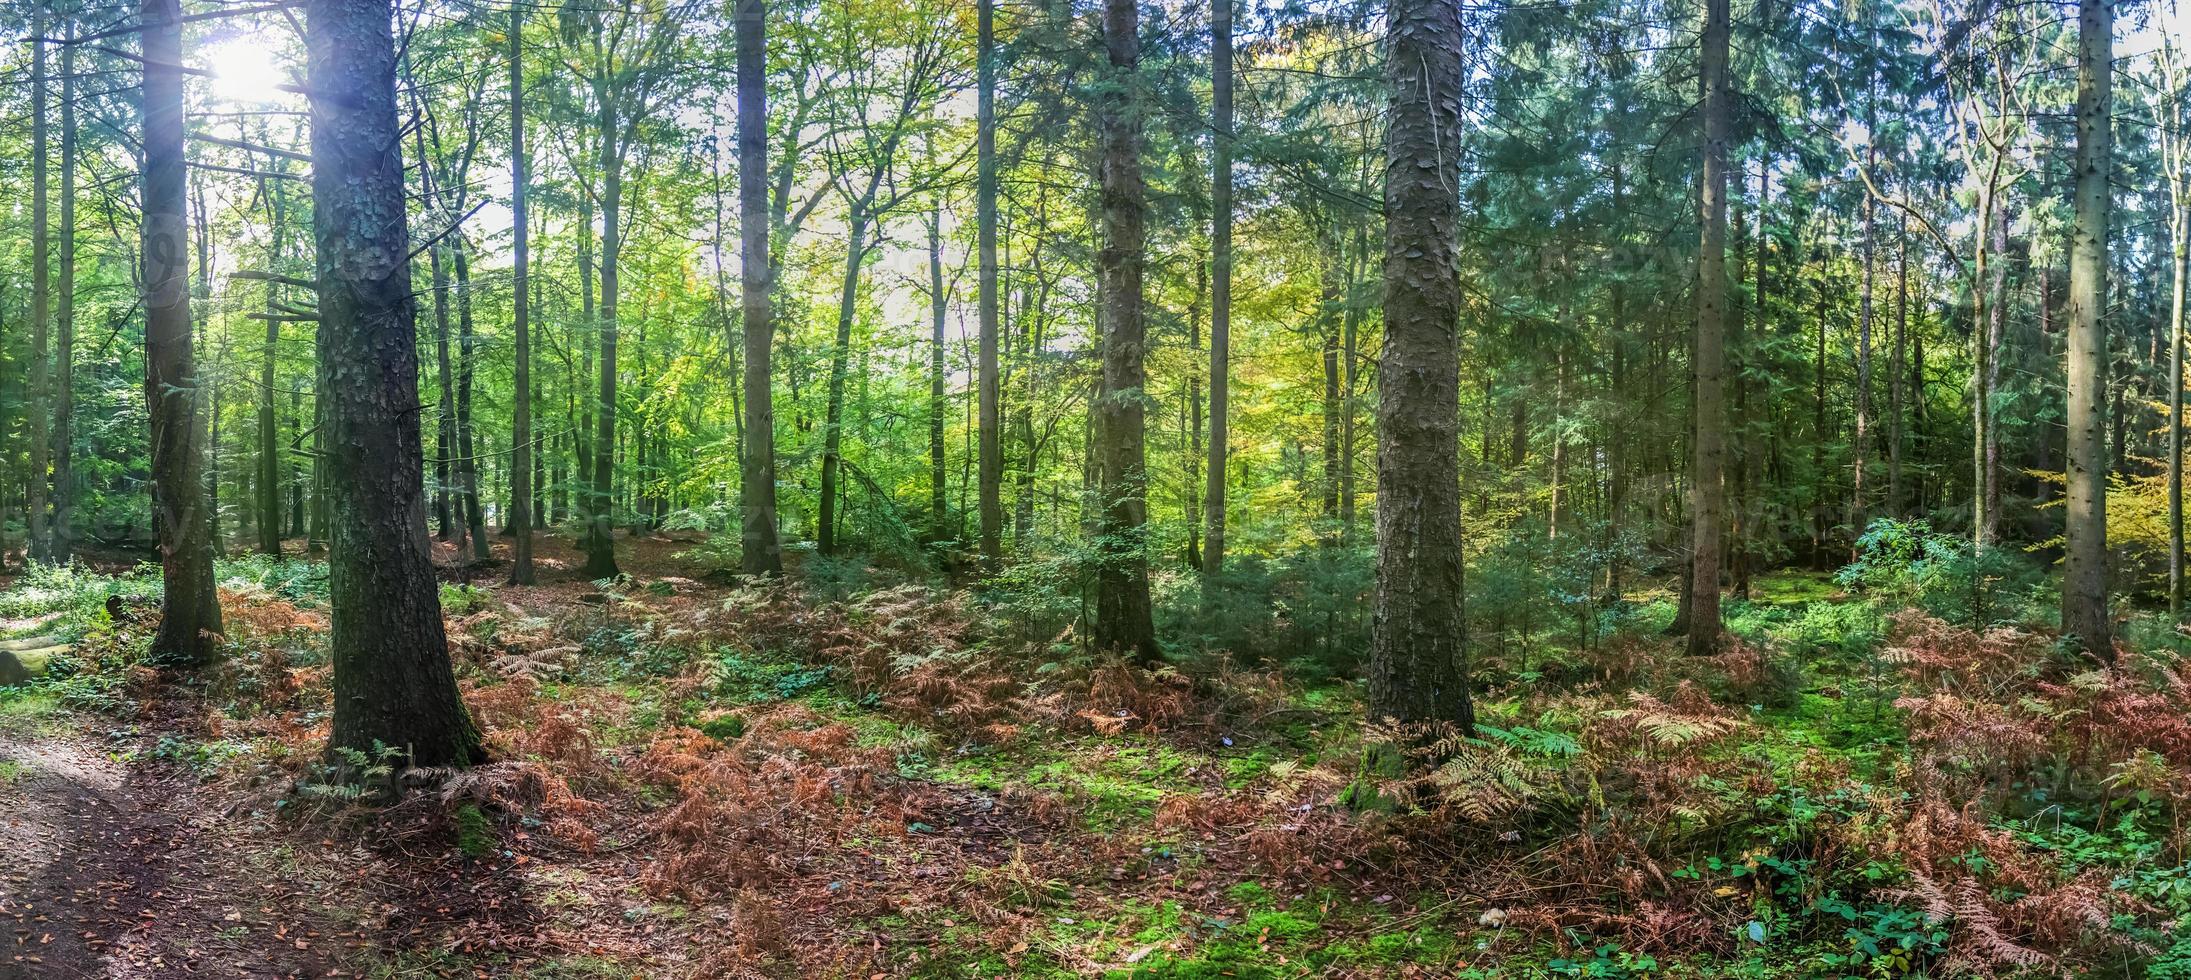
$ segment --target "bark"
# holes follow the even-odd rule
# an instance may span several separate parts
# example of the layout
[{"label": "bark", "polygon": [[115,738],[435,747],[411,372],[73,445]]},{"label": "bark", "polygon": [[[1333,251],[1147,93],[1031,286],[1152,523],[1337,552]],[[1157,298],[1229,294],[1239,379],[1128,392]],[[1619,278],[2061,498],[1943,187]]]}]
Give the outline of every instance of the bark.
[{"label": "bark", "polygon": [[1213,579],[1223,573],[1226,543],[1227,509],[1227,472],[1229,449],[1229,372],[1233,205],[1232,141],[1234,125],[1232,63],[1232,0],[1216,0],[1212,9],[1212,93],[1213,97],[1211,291],[1209,395],[1209,457],[1204,505],[1206,527],[1202,558],[1204,575]]},{"label": "bark", "polygon": [[159,526],[163,585],[162,620],[150,648],[154,659],[179,665],[210,664],[222,620],[215,593],[211,507],[205,475],[198,402],[203,389],[195,362],[187,264],[183,88],[179,0],[142,0],[141,17],[144,29],[142,240],[146,321],[146,387],[151,425],[150,448],[155,518]]},{"label": "bark", "polygon": [[2169,329],[2169,447],[2167,475],[2170,547],[2169,564],[2169,606],[2171,617],[2181,622],[2184,596],[2184,512],[2183,508],[2184,396],[2184,362],[2187,278],[2191,278],[2191,228],[2191,209],[2181,203],[2171,207],[2172,248],[2171,252],[2172,290]]},{"label": "bark", "polygon": [[512,321],[514,337],[513,366],[511,486],[508,526],[515,538],[509,584],[524,585],[534,582],[532,528],[536,512],[535,489],[537,458],[533,449],[529,271],[529,235],[527,201],[529,163],[525,141],[524,116],[523,42],[524,6],[513,4],[509,12],[508,37],[513,244]]},{"label": "bark", "polygon": [[1691,485],[1692,559],[1691,569],[1692,593],[1687,649],[1691,655],[1707,655],[1717,650],[1723,630],[1719,607],[1723,508],[1722,477],[1725,435],[1723,371],[1727,286],[1725,275],[1727,164],[1733,106],[1728,75],[1729,0],[1707,0],[1702,59],[1704,98],[1703,172],[1700,196],[1702,231],[1698,263],[1698,304],[1694,356],[1695,419]]},{"label": "bark", "polygon": [[598,327],[599,365],[592,472],[588,474],[587,523],[582,543],[586,558],[582,573],[589,580],[619,575],[613,530],[615,451],[617,443],[617,364],[619,333],[618,315],[624,154],[623,123],[619,114],[621,96],[612,82],[597,78],[595,90],[600,140],[598,159],[602,175],[601,192],[602,230],[600,248]]},{"label": "bark", "polygon": [[1909,301],[1907,216],[1904,215],[1897,228],[1896,312],[1891,347],[1888,387],[1887,432],[1887,508],[1889,516],[1899,519],[1906,515],[1903,496],[1904,389],[1907,354],[1908,305]]},{"label": "bark", "polygon": [[2110,663],[2114,660],[2107,587],[2106,469],[2103,401],[2107,391],[2107,340],[2101,318],[2106,294],[2110,200],[2107,184],[2112,156],[2111,93],[2113,12],[2106,0],[2080,0],[2073,221],[2070,254],[2067,395],[2067,517],[2062,619],[2063,631],[2089,652]]},{"label": "bark", "polygon": [[1443,722],[1471,730],[1474,716],[1468,692],[1459,471],[1459,341],[1457,330],[1462,311],[1458,266],[1459,196],[1457,186],[1464,78],[1464,31],[1459,6],[1439,0],[1390,0],[1387,9],[1388,126],[1386,135],[1384,299],[1385,337],[1379,370],[1377,550],[1369,673],[1368,717],[1410,723]]},{"label": "bark", "polygon": [[[279,283],[270,280],[266,284],[265,304],[267,313],[261,357],[257,414],[258,457],[257,478],[258,548],[264,555],[281,555],[281,511],[278,424],[275,403],[276,370],[281,321],[273,315],[279,311],[278,296]],[[262,192],[267,196],[270,231],[268,270],[279,270],[286,243],[286,230],[281,185],[283,180],[262,180]]]},{"label": "bark", "polygon": [[477,355],[477,341],[474,323],[468,249],[460,230],[450,234],[457,301],[459,350],[456,417],[459,457],[456,465],[464,518],[474,560],[487,560],[491,555],[491,544],[486,533],[480,486],[480,452],[473,425],[472,406]]},{"label": "bark", "polygon": [[312,142],[312,180],[320,294],[318,385],[323,393],[331,504],[330,580],[333,711],[330,750],[376,762],[385,749],[400,752],[411,766],[463,766],[483,759],[480,741],[455,685],[426,538],[413,301],[395,98],[395,59],[388,0],[311,0],[306,20]]},{"label": "bark", "polygon": [[[1876,198],[1866,195],[1861,222],[1861,274],[1856,359],[1856,380],[1854,431],[1852,441],[1852,482],[1850,502],[1851,561],[1856,559],[1854,540],[1863,534],[1867,522],[1866,473],[1869,464],[1872,403],[1873,339],[1875,310],[1876,240]],[[1868,104],[1867,121],[1874,129],[1876,114]],[[1868,149],[1867,156],[1876,162],[1876,151]],[[1876,104],[1875,90],[1869,101]]]},{"label": "bark", "polygon": [[929,422],[931,540],[939,543],[953,538],[948,525],[947,501],[946,418],[948,410],[945,336],[947,307],[942,261],[942,203],[940,195],[930,222],[928,255],[931,315]]},{"label": "bark", "polygon": [[[455,496],[452,468],[458,452],[455,415],[456,405],[448,307],[448,286],[444,246],[438,243],[428,247],[435,325],[438,391],[434,504],[439,538],[443,541],[456,541],[460,552],[464,546]],[[414,131],[415,143],[421,161],[418,167],[423,197],[432,199],[431,172],[426,162],[423,126]]]},{"label": "bark", "polygon": [[997,249],[997,200],[998,180],[995,141],[996,58],[993,26],[995,0],[977,0],[977,188],[978,312],[977,395],[979,548],[984,561],[993,565],[1001,556],[1003,455],[1001,432],[1001,400],[999,296]]},{"label": "bark", "polygon": [[817,549],[821,555],[834,555],[837,549],[837,518],[839,507],[844,390],[851,352],[851,334],[856,312],[858,281],[865,258],[868,214],[863,200],[855,202],[848,220],[848,238],[825,411],[823,454],[818,496]]},{"label": "bark", "polygon": [[1099,182],[1103,237],[1096,263],[1102,312],[1101,393],[1096,407],[1099,421],[1100,511],[1096,540],[1098,597],[1093,637],[1097,650],[1125,654],[1146,665],[1162,660],[1155,636],[1145,543],[1146,506],[1145,431],[1145,321],[1143,282],[1146,259],[1144,178],[1140,160],[1142,128],[1139,82],[1138,0],[1105,0],[1103,30],[1112,83],[1100,97]]},{"label": "bark", "polygon": [[33,3],[32,17],[31,118],[32,305],[27,398],[25,406],[25,438],[28,445],[26,507],[27,555],[33,562],[49,559],[48,520],[49,453],[47,408],[49,375],[49,333],[51,316],[49,191],[48,56],[46,40],[46,3]]},{"label": "bark", "polygon": [[[52,519],[49,527],[48,556],[53,562],[69,563],[73,550],[72,513],[75,494],[73,474],[73,392],[75,253],[75,205],[78,130],[76,112],[76,44],[63,46],[60,65],[60,192],[58,230],[58,290],[54,340],[55,356],[52,409]],[[76,33],[75,18],[71,17],[65,31],[71,39]]]},{"label": "bark", "polygon": [[745,446],[741,460],[741,569],[749,575],[781,575],[782,567],[778,534],[775,481],[773,401],[770,370],[772,347],[769,181],[767,167],[765,3],[761,0],[737,0],[735,23],[737,59],[736,84],[741,234],[741,303],[744,344],[744,418]]}]

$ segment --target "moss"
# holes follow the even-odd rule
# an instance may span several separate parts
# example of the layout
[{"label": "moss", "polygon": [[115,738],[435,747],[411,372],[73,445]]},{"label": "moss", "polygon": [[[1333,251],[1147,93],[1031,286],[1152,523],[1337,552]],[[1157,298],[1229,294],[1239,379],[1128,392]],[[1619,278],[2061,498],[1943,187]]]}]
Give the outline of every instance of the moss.
[{"label": "moss", "polygon": [[455,816],[458,850],[467,857],[480,859],[492,854],[499,842],[491,821],[478,805],[467,803],[457,809]]}]

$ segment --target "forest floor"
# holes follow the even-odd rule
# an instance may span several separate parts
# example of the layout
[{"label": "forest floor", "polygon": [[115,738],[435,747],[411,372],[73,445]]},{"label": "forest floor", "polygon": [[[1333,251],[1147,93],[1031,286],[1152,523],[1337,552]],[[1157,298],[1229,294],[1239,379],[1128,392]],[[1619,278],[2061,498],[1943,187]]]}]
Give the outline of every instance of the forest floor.
[{"label": "forest floor", "polygon": [[2191,693],[2166,650],[2104,675],[2062,657],[2039,624],[2011,624],[2032,597],[1988,597],[2005,618],[1985,630],[1953,625],[1954,588],[1857,596],[1825,574],[1779,573],[1729,610],[1739,643],[1718,659],[1684,658],[1658,633],[1671,606],[1648,595],[1582,638],[1488,622],[1477,637],[1480,729],[1420,779],[1361,782],[1362,721],[1354,688],[1216,657],[1153,673],[1083,654],[1055,625],[912,580],[758,585],[711,577],[699,542],[656,537],[621,542],[627,580],[577,581],[575,553],[544,536],[542,585],[512,588],[443,547],[443,605],[465,695],[497,761],[462,775],[386,772],[400,798],[369,806],[353,788],[326,784],[325,567],[295,558],[222,561],[227,659],[195,677],[164,676],[137,662],[150,627],[146,570],[38,570],[0,590],[0,636],[65,638],[52,678],[0,692],[0,921],[12,930],[0,977],[1464,977],[1891,977],[1963,972],[2172,977],[2191,959],[2175,923],[2191,913],[2191,865],[2177,803],[2191,792]]}]

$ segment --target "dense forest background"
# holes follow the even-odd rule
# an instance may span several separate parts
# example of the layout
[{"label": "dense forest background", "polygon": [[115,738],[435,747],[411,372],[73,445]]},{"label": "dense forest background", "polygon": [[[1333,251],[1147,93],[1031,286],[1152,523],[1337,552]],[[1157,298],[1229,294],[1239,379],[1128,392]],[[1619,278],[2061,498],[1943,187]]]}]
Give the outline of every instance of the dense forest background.
[{"label": "dense forest background", "polygon": [[[1740,596],[1765,568],[1839,566],[1875,519],[1922,520],[2050,563],[2060,540],[2072,25],[2040,9],[1881,4],[1762,4],[1735,12],[1729,215],[1729,587]],[[1051,601],[1063,622],[1089,590],[1098,354],[1094,103],[1116,79],[1095,64],[1089,21],[1064,4],[1009,5],[997,12],[997,416],[977,417],[974,25],[969,5],[829,2],[770,7],[768,204],[775,304],[775,469],[783,540],[814,574],[856,576],[867,561],[969,575],[981,550],[979,440],[998,440],[1002,588]],[[1235,21],[1231,295],[1212,291],[1210,29],[1205,8],[1151,11],[1131,84],[1146,137],[1148,552],[1170,643],[1197,648],[1362,649],[1375,482],[1384,89],[1374,11],[1341,4],[1251,4]],[[1685,563],[1699,154],[1693,10],[1515,3],[1470,11],[1462,173],[1461,443],[1473,618],[1488,640],[1537,617],[1583,617]],[[620,533],[735,528],[743,380],[730,24],[712,5],[671,4],[619,9],[544,8],[523,22],[533,152],[531,218],[533,505],[549,525],[581,527],[594,458],[608,456],[610,518]],[[13,269],[36,267],[35,161],[47,159],[48,211],[46,314],[28,275],[0,283],[19,548],[144,547],[151,535],[136,275],[134,65],[105,42],[50,47],[42,100],[27,45],[9,60],[5,246]],[[219,541],[229,550],[319,539],[312,323],[292,316],[309,297],[266,276],[310,272],[300,40],[281,10],[189,24],[192,271]],[[401,20],[408,198],[416,238],[422,391],[437,534],[490,540],[510,515],[513,369],[505,14],[459,4],[406,9]],[[2116,587],[2147,602],[2166,598],[2165,476],[2182,81],[2165,8],[2137,7],[2119,64],[2106,406]],[[85,6],[47,13],[45,35],[108,30],[127,10]],[[1221,511],[1212,507],[1212,419],[1225,415]],[[37,446],[47,444],[52,489],[26,489]],[[1219,329],[1228,334],[1224,395],[1210,367]]]},{"label": "dense forest background", "polygon": [[0,2],[0,811],[0,915],[20,922],[6,975],[150,975],[210,961],[250,975],[1408,977],[2191,976],[2191,685],[2184,668],[2183,363],[2191,249],[2191,41],[2174,3],[1825,2],[917,0]]}]

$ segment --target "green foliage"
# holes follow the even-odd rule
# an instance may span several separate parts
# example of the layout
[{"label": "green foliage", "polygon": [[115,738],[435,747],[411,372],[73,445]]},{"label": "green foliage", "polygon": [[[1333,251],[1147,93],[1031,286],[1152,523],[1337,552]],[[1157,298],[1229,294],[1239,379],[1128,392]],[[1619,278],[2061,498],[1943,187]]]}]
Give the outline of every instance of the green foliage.
[{"label": "green foliage", "polygon": [[1839,573],[1836,580],[1851,590],[1869,596],[1893,609],[1913,605],[1945,620],[1971,626],[1984,626],[1999,623],[2044,623],[2057,609],[2044,573],[2026,556],[2009,547],[1976,548],[1966,539],[1933,532],[1928,521],[1875,520],[1858,541],[1858,558]]},{"label": "green foliage", "polygon": [[442,583],[439,588],[439,603],[444,615],[455,617],[468,616],[483,609],[492,595],[490,591],[465,583]]}]

